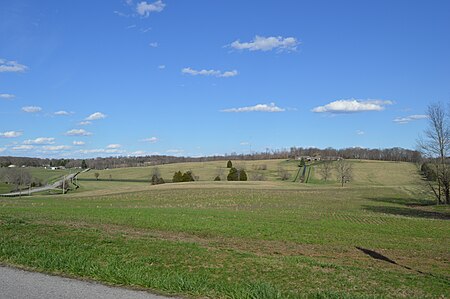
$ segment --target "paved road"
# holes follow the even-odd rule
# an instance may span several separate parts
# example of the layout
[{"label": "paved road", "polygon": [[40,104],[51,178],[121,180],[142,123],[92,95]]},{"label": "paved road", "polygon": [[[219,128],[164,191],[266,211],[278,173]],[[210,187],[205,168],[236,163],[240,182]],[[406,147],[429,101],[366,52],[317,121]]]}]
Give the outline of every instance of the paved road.
[{"label": "paved road", "polygon": [[86,169],[86,170],[68,175],[55,182],[55,183],[40,187],[33,188],[29,190],[22,190],[22,192],[15,192],[3,194],[0,194],[0,196],[12,197],[22,195],[28,195],[29,193],[33,193],[45,191],[59,188],[61,185],[63,180],[65,179],[66,181],[75,178],[78,174],[89,171],[91,169]]},{"label": "paved road", "polygon": [[151,294],[143,291],[136,291],[114,287],[110,287],[96,283],[83,281],[38,273],[25,271],[8,267],[0,267],[0,299],[40,299],[42,298],[49,299],[113,299],[117,298],[124,299],[165,299],[170,298]]}]

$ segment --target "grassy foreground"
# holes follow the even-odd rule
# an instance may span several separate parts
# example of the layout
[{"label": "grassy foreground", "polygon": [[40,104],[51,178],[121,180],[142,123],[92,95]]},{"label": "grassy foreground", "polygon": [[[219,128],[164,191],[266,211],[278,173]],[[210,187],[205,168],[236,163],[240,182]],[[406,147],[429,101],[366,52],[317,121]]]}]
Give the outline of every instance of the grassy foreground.
[{"label": "grassy foreground", "polygon": [[414,172],[414,166],[406,163],[384,163],[362,162],[355,166],[356,182],[342,189],[333,185],[304,185],[282,182],[199,182],[152,186],[148,184],[99,181],[84,181],[80,192],[67,195],[41,196],[18,199],[0,198],[0,263],[19,266],[52,273],[97,280],[108,283],[155,290],[162,293],[198,297],[225,298],[360,298],[385,297],[448,298],[450,294],[450,221],[449,208],[430,206],[420,187],[420,179]]}]

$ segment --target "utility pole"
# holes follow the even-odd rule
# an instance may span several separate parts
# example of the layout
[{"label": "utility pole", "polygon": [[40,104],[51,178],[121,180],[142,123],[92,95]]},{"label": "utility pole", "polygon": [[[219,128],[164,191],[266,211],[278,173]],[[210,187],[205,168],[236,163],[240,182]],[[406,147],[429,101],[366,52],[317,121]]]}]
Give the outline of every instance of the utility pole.
[{"label": "utility pole", "polygon": [[62,189],[62,194],[64,194],[65,184],[65,175],[63,176]]}]

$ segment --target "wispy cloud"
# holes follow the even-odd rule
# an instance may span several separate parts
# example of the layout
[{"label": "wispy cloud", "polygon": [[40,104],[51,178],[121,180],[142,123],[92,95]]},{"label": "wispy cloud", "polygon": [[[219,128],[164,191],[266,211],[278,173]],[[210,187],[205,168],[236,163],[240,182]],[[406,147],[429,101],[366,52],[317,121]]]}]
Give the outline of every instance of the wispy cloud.
[{"label": "wispy cloud", "polygon": [[104,153],[111,154],[115,153],[116,154],[120,153],[124,153],[125,151],[117,149],[86,149],[84,150],[79,150],[76,152],[83,154],[97,154]]},{"label": "wispy cloud", "polygon": [[227,71],[223,72],[218,70],[212,70],[214,69],[208,70],[204,69],[200,70],[196,70],[189,67],[188,68],[184,68],[180,71],[184,74],[187,74],[195,76],[200,75],[205,76],[224,77],[224,78],[229,77],[233,77],[237,75],[239,75],[238,74],[237,70]]},{"label": "wispy cloud", "polygon": [[151,138],[147,138],[140,140],[146,142],[155,143],[159,141],[160,140],[156,137],[149,137]]},{"label": "wispy cloud", "polygon": [[365,133],[365,132],[361,130],[357,130],[356,133],[358,135],[364,135]]},{"label": "wispy cloud", "polygon": [[110,149],[116,149],[121,148],[121,145],[119,144],[110,144],[105,148]]},{"label": "wispy cloud", "polygon": [[26,144],[31,145],[37,145],[50,144],[54,144],[55,138],[49,137],[37,137],[39,138],[26,140],[22,143]]},{"label": "wispy cloud", "polygon": [[156,42],[153,42],[149,43],[149,46],[153,48],[154,48],[158,47],[158,43]]},{"label": "wispy cloud", "polygon": [[15,138],[20,136],[24,134],[20,131],[7,131],[5,132],[0,132],[0,137],[5,138]]},{"label": "wispy cloud", "polygon": [[38,106],[24,106],[26,107],[22,107],[22,111],[28,113],[36,113],[42,111],[42,108]]},{"label": "wispy cloud", "polygon": [[88,125],[92,124],[92,122],[88,121],[81,121],[83,122],[79,122],[78,125],[83,125],[81,126]]},{"label": "wispy cloud", "polygon": [[269,104],[258,104],[254,106],[241,107],[237,108],[231,108],[222,110],[222,112],[233,112],[237,113],[244,112],[283,112],[286,110],[283,108],[278,107],[275,103],[271,103]]},{"label": "wispy cloud", "polygon": [[81,146],[85,145],[85,142],[83,141],[73,141],[72,144],[76,146]]},{"label": "wispy cloud", "polygon": [[143,17],[147,17],[152,13],[156,12],[160,12],[164,9],[166,5],[160,0],[157,1],[152,3],[149,3],[145,1],[143,1],[137,4],[136,9],[136,10],[139,15]]},{"label": "wispy cloud", "polygon": [[21,151],[30,150],[34,149],[34,146],[32,145],[18,145],[20,146],[15,146],[11,148],[14,151]]},{"label": "wispy cloud", "polygon": [[297,39],[293,37],[287,37],[285,38],[281,36],[277,36],[265,37],[256,35],[252,41],[248,42],[241,42],[237,40],[231,43],[229,46],[237,50],[262,51],[270,51],[275,49],[281,52],[285,51],[286,52],[290,52],[296,50],[299,43]]},{"label": "wispy cloud", "polygon": [[141,150],[136,151],[132,152],[131,151],[130,155],[135,156],[142,156],[146,155],[146,152]]},{"label": "wispy cloud", "polygon": [[0,72],[25,72],[28,68],[27,66],[17,63],[19,62],[13,61],[9,61],[5,59],[1,59],[0,57]]},{"label": "wispy cloud", "polygon": [[70,115],[70,113],[66,111],[62,110],[60,111],[58,111],[54,112],[54,115],[61,116],[65,116]]},{"label": "wispy cloud", "polygon": [[11,100],[15,98],[15,95],[11,94],[4,93],[0,93],[0,99],[9,100]]},{"label": "wispy cloud", "polygon": [[87,136],[92,135],[92,133],[87,131],[83,129],[73,129],[66,132],[65,135],[70,136]]},{"label": "wispy cloud", "polygon": [[185,151],[182,149],[170,149],[166,151],[167,153],[174,154],[181,154]]},{"label": "wispy cloud", "polygon": [[86,118],[84,119],[87,121],[91,121],[96,120],[103,119],[107,117],[106,115],[100,112],[96,112],[90,115]]},{"label": "wispy cloud", "polygon": [[136,27],[138,25],[135,24],[133,24],[128,26],[124,29],[131,29]]},{"label": "wispy cloud", "polygon": [[371,111],[380,111],[384,110],[386,105],[392,105],[394,102],[387,100],[377,100],[370,99],[366,100],[354,99],[348,99],[344,100],[339,100],[331,102],[323,106],[319,106],[312,109],[313,112],[318,113],[351,113]]},{"label": "wispy cloud", "polygon": [[398,117],[393,120],[395,122],[399,124],[406,124],[410,122],[423,119],[427,119],[428,117],[428,115],[418,114],[420,115],[411,115],[404,117]]},{"label": "wispy cloud", "polygon": [[159,64],[158,69],[162,70],[166,68],[166,66],[164,65],[160,65]]},{"label": "wispy cloud", "polygon": [[42,149],[46,151],[58,151],[67,150],[71,149],[71,146],[63,145],[57,145],[55,146],[43,146]]}]

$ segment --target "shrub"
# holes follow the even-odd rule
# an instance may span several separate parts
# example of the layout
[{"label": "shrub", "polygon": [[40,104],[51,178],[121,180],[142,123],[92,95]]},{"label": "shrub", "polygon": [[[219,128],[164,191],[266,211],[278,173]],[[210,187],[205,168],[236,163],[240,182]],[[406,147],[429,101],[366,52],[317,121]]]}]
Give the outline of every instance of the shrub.
[{"label": "shrub", "polygon": [[227,163],[227,168],[232,168],[232,163],[230,159]]},{"label": "shrub", "polygon": [[214,179],[214,181],[221,181],[221,179],[219,175],[217,175]]},{"label": "shrub", "polygon": [[238,172],[236,168],[232,167],[230,170],[228,175],[227,176],[227,180],[230,181],[237,181],[238,179]]}]

